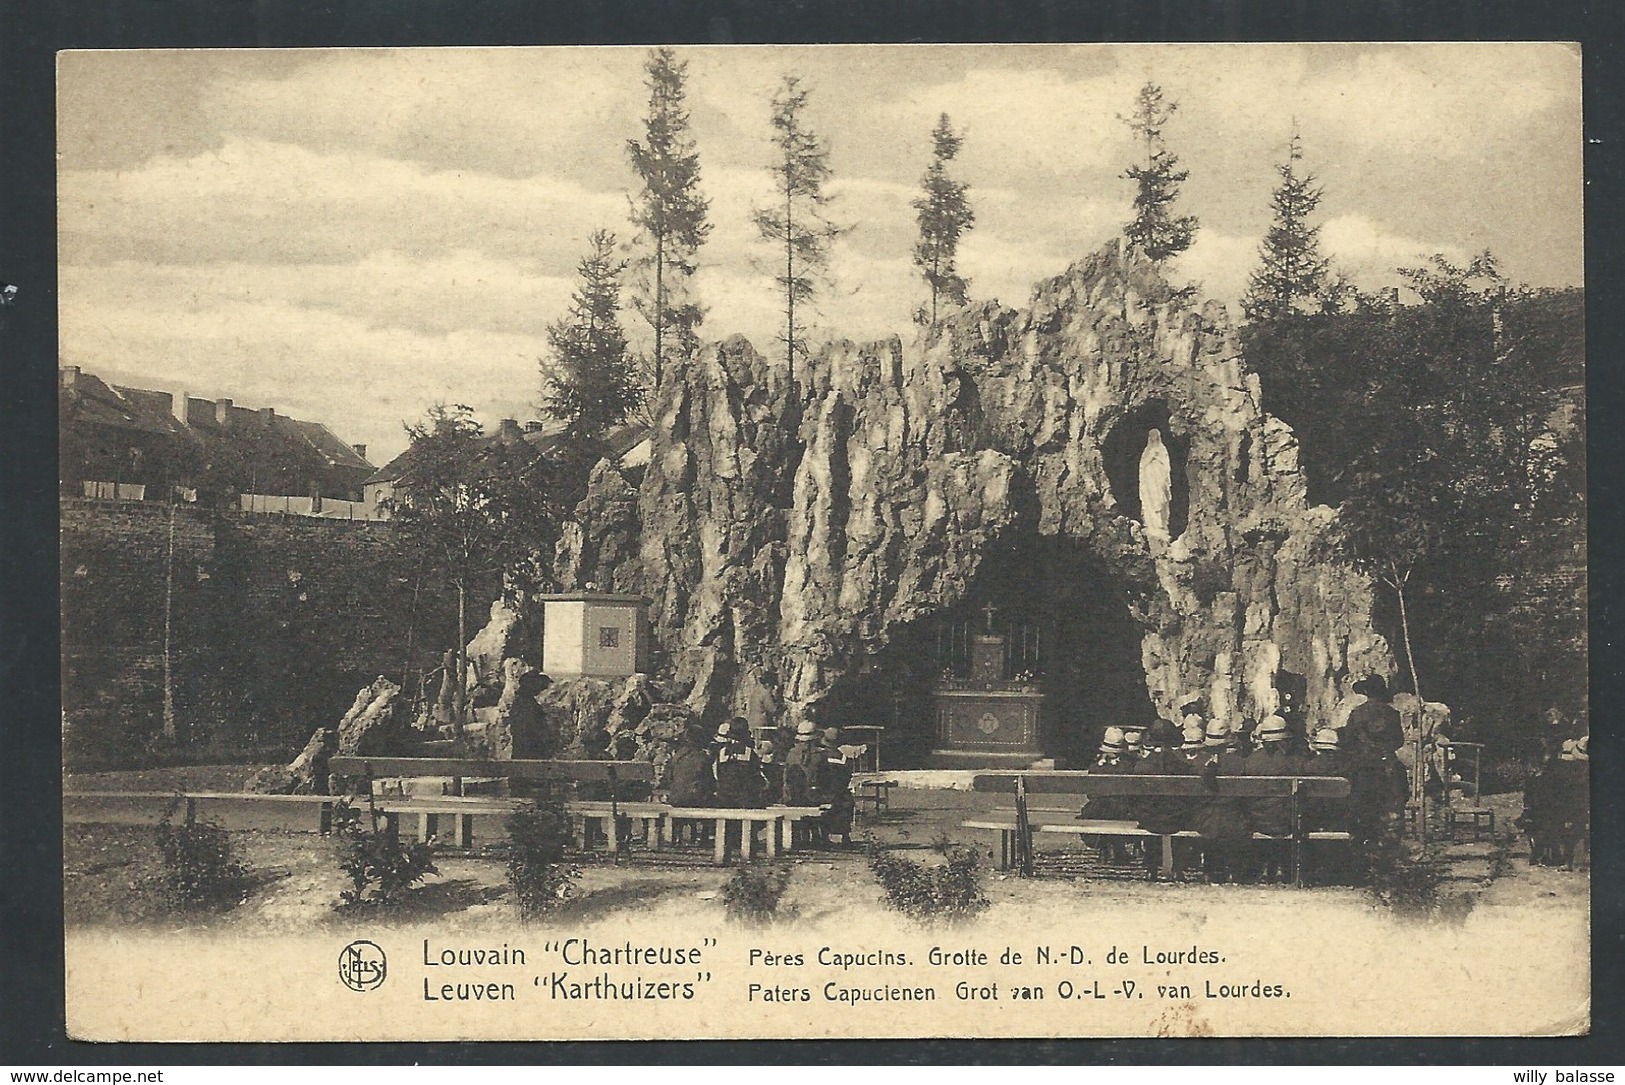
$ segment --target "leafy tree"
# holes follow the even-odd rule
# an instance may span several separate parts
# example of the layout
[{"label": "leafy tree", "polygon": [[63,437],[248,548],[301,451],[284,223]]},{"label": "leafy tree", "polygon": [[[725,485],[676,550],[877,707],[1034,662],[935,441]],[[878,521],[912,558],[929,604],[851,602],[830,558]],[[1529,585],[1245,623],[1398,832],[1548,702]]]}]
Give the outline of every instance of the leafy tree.
[{"label": "leafy tree", "polygon": [[703,318],[702,308],[686,295],[686,282],[696,271],[695,255],[712,230],[706,218],[710,202],[699,195],[699,158],[689,131],[689,118],[685,98],[686,62],[678,60],[670,48],[653,50],[645,65],[649,101],[644,123],[645,141],[629,140],[626,149],[643,185],[631,214],[645,250],[635,263],[644,281],[635,305],[653,329],[654,341],[649,388],[658,387],[671,353],[692,351],[696,341],[695,330]]},{"label": "leafy tree", "polygon": [[923,194],[911,203],[918,213],[919,239],[915,247],[913,259],[926,281],[930,294],[929,309],[922,315],[927,326],[934,329],[938,325],[939,301],[944,300],[956,305],[965,305],[968,283],[958,272],[956,265],[957,248],[962,235],[973,227],[975,216],[966,197],[968,185],[948,177],[947,166],[958,154],[964,138],[953,131],[948,115],[944,112],[932,133],[933,159],[922,180]]},{"label": "leafy tree", "polygon": [[1298,172],[1302,156],[1301,139],[1295,130],[1289,140],[1287,160],[1275,167],[1281,178],[1272,198],[1273,221],[1260,250],[1261,264],[1252,276],[1241,304],[1248,320],[1273,319],[1298,310],[1299,302],[1328,300],[1328,261],[1319,254],[1320,225],[1308,223],[1323,196],[1313,174]]},{"label": "leafy tree", "polygon": [[1177,110],[1177,103],[1166,100],[1160,86],[1147,81],[1137,96],[1134,112],[1126,117],[1120,117],[1143,143],[1145,156],[1143,163],[1130,166],[1122,176],[1136,182],[1133,219],[1125,227],[1125,237],[1151,259],[1159,262],[1185,251],[1192,243],[1199,220],[1193,216],[1175,216],[1171,211],[1180,186],[1188,177],[1188,171],[1178,169],[1178,158],[1166,148],[1162,131]]},{"label": "leafy tree", "polygon": [[392,521],[407,542],[419,550],[426,565],[448,581],[456,591],[457,637],[454,659],[458,677],[453,683],[453,732],[460,738],[465,720],[469,595],[480,586],[501,583],[518,590],[545,586],[549,579],[545,560],[552,554],[559,526],[574,505],[555,485],[559,472],[553,464],[522,439],[487,438],[469,406],[437,404],[429,410],[423,420],[407,427],[410,442],[403,473],[386,505]]},{"label": "leafy tree", "polygon": [[589,252],[578,265],[581,286],[572,296],[568,315],[546,329],[553,354],[552,365],[543,364],[543,411],[564,422],[572,439],[589,447],[602,441],[610,427],[620,423],[642,401],[643,391],[636,375],[620,320],[620,277],[627,264],[614,256],[615,236],[600,229],[589,237]]},{"label": "leafy tree", "polygon": [[1386,590],[1379,598],[1379,617],[1391,624],[1413,691],[1448,701],[1491,726],[1534,717],[1549,703],[1584,704],[1584,580],[1584,526],[1583,433],[1565,415],[1563,387],[1578,381],[1576,340],[1584,320],[1576,296],[1508,289],[1486,253],[1462,268],[1440,258],[1404,274],[1425,301],[1417,305],[1366,304],[1352,313],[1290,315],[1254,323],[1245,330],[1245,354],[1264,380],[1265,402],[1298,432],[1312,499],[1340,506],[1348,550]]},{"label": "leafy tree", "polygon": [[815,294],[815,274],[827,265],[830,243],[845,230],[825,217],[824,210],[831,199],[824,187],[831,175],[828,146],[805,125],[803,115],[809,95],[795,75],[787,75],[772,102],[773,142],[779,154],[769,168],[774,175],[780,202],[775,208],[754,210],[753,219],[761,238],[782,248],[783,270],[774,277],[784,296],[786,362],[793,381],[796,356],[808,354],[804,338],[804,318],[798,318],[797,304],[810,302]]}]

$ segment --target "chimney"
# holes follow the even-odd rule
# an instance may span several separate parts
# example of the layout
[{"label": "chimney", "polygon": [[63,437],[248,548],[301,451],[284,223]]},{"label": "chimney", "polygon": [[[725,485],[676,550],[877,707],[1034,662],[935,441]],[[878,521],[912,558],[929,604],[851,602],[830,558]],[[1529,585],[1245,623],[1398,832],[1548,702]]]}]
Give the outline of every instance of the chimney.
[{"label": "chimney", "polygon": [[234,402],[229,397],[215,400],[215,418],[218,425],[224,427],[229,424],[230,412]]},{"label": "chimney", "polygon": [[367,460],[367,445],[364,443],[357,443],[351,445],[352,450],[361,460]]},{"label": "chimney", "polygon": [[172,415],[183,425],[189,425],[188,411],[189,405],[189,393],[184,390],[171,394]]},{"label": "chimney", "polygon": [[275,415],[274,407],[263,407],[258,409],[258,413],[262,422],[267,426],[272,425]]},{"label": "chimney", "polygon": [[538,433],[542,431],[543,427],[542,421],[527,421],[524,425],[524,432],[527,434]]},{"label": "chimney", "polygon": [[61,386],[67,388],[74,388],[76,384],[81,371],[79,366],[66,366],[61,368],[59,373]]},{"label": "chimney", "polygon": [[521,432],[517,419],[505,418],[500,421],[499,437],[505,440],[517,439],[521,437]]}]

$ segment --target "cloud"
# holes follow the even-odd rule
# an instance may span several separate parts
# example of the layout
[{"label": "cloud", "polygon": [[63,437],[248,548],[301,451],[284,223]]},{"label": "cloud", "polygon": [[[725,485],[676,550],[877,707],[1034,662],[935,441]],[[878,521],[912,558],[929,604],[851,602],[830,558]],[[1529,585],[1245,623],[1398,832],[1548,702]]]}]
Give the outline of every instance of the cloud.
[{"label": "cloud", "polygon": [[1170,273],[1170,277],[1183,278],[1200,286],[1202,295],[1222,301],[1235,313],[1239,312],[1238,303],[1258,262],[1261,238],[1228,234],[1212,229],[1199,229],[1190,249],[1180,255]]},{"label": "cloud", "polygon": [[120,373],[149,387],[181,387],[202,398],[230,397],[248,406],[272,406],[295,417],[324,422],[347,441],[369,443],[375,463],[405,446],[402,422],[419,418],[426,407],[437,401],[470,403],[484,418],[533,417],[539,384],[537,357],[546,349],[540,338],[472,329],[434,336],[398,327],[380,328],[347,314],[301,307],[276,298],[257,301],[224,300],[185,310],[91,303],[89,296],[64,296],[61,313],[62,361],[100,375]]},{"label": "cloud", "polygon": [[392,252],[375,253],[351,263],[259,265],[239,262],[205,265],[148,265],[128,260],[105,265],[63,267],[62,293],[89,307],[118,306],[198,312],[229,302],[280,301],[304,308],[344,313],[373,328],[400,328],[432,335],[474,329],[535,336],[566,307],[575,282],[565,277],[535,274],[523,262],[494,259],[472,250],[459,250],[419,259]]},{"label": "cloud", "polygon": [[1563,45],[1538,46],[1481,44],[1469,46],[1392,46],[1380,52],[1362,54],[1308,77],[1297,97],[1301,113],[1343,139],[1367,148],[1438,157],[1477,156],[1509,130],[1520,129],[1560,108],[1569,107],[1578,115],[1578,55]]},{"label": "cloud", "polygon": [[1331,258],[1335,266],[1347,271],[1360,285],[1368,287],[1380,281],[1392,284],[1395,280],[1395,270],[1400,267],[1424,264],[1433,254],[1442,254],[1456,262],[1462,262],[1468,255],[1464,247],[1452,243],[1415,238],[1398,233],[1382,222],[1360,214],[1344,214],[1326,221],[1320,236],[1323,252]]},{"label": "cloud", "polygon": [[233,138],[219,150],[184,158],[158,157],[135,170],[64,170],[59,182],[62,260],[72,263],[134,259],[183,264],[238,261],[299,263],[352,260],[380,251],[429,254],[471,247],[522,259],[562,243],[574,251],[589,231],[601,225],[618,226],[625,222],[625,197],[549,176],[513,179],[463,171],[439,170],[361,152],[327,152],[251,138]]},{"label": "cloud", "polygon": [[1086,77],[1069,77],[1055,68],[981,67],[967,71],[958,81],[904,88],[883,112],[923,138],[944,111],[966,138],[959,160],[970,183],[1027,174],[1047,178],[1117,167],[1131,157],[1131,136],[1116,115],[1127,112],[1142,79],[1124,70]]}]

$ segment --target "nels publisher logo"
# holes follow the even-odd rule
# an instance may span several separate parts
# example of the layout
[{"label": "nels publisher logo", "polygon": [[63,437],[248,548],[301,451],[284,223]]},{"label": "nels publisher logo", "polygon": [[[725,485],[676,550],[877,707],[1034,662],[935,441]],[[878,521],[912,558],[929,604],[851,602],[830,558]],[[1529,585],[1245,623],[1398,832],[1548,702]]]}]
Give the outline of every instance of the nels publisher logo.
[{"label": "nels publisher logo", "polygon": [[356,940],[344,947],[339,956],[338,969],[340,980],[351,990],[361,992],[373,990],[384,982],[387,970],[385,953],[377,944],[367,940]]}]

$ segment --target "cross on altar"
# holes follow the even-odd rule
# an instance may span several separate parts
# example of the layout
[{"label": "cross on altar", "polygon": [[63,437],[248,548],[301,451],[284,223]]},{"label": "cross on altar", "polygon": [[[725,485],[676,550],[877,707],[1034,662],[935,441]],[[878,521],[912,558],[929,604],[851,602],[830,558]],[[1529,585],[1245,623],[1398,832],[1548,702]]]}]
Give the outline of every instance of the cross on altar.
[{"label": "cross on altar", "polygon": [[998,609],[990,602],[982,608],[986,623],[986,631],[990,633],[994,632],[993,619]]}]

